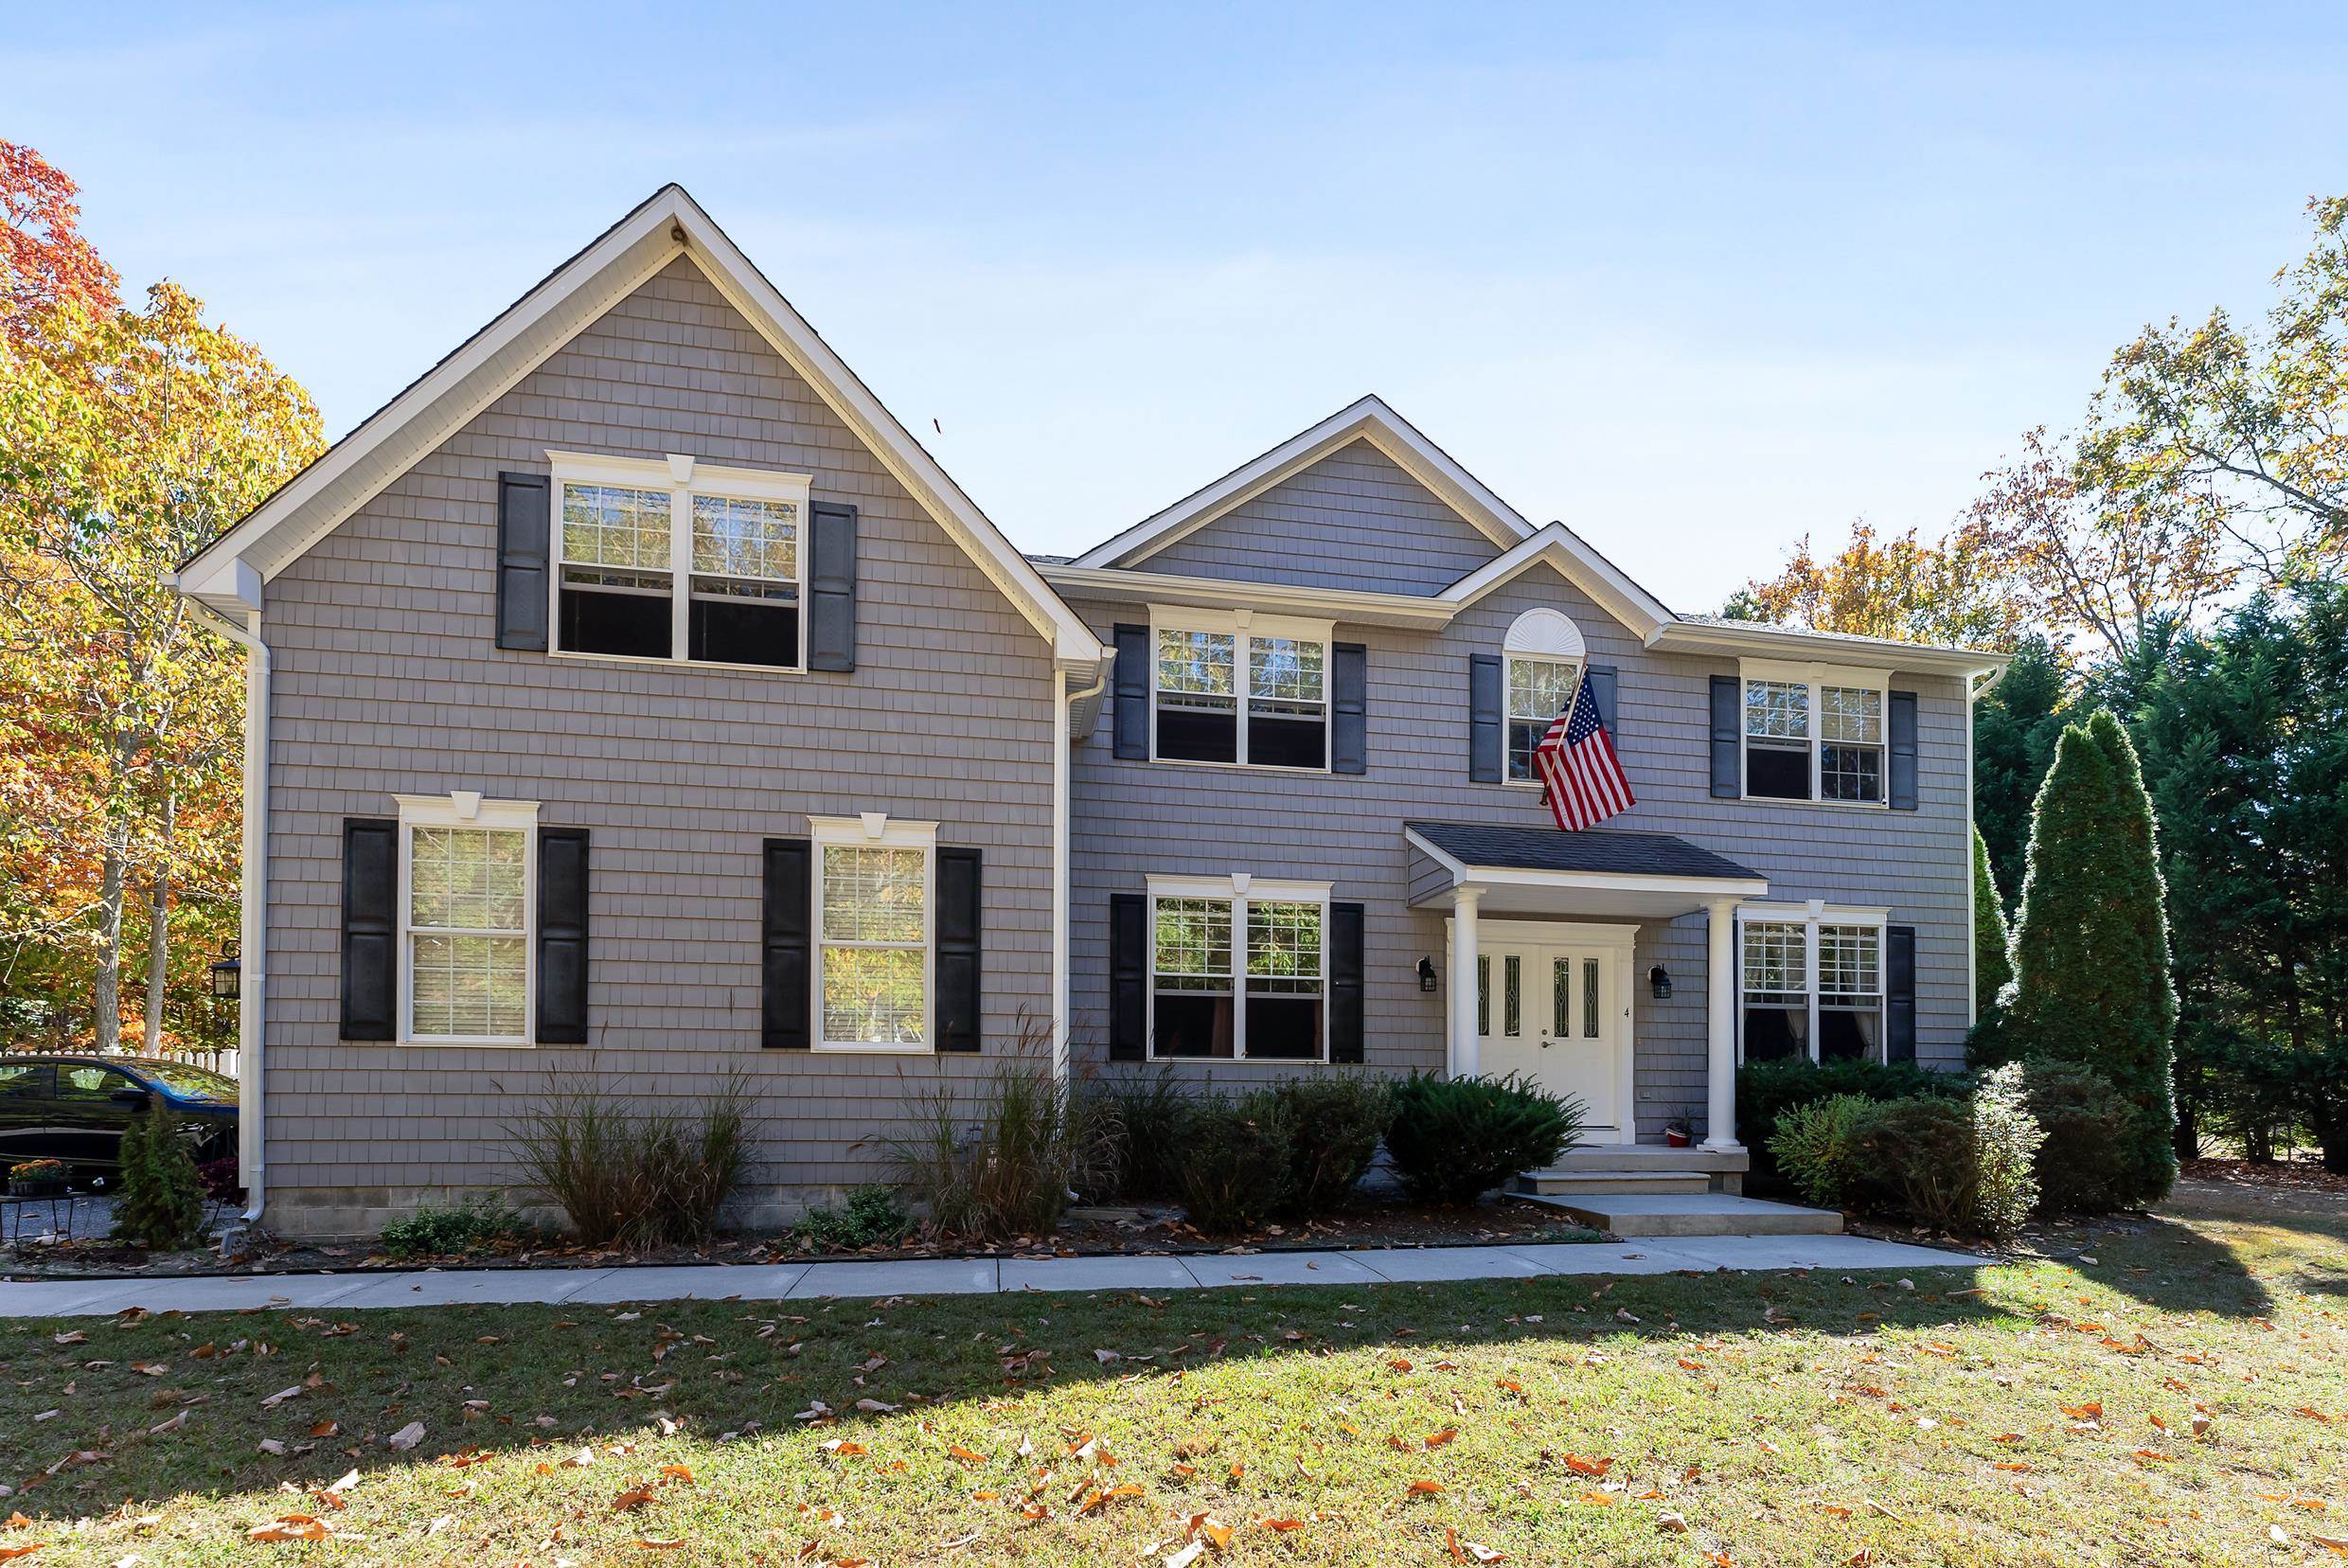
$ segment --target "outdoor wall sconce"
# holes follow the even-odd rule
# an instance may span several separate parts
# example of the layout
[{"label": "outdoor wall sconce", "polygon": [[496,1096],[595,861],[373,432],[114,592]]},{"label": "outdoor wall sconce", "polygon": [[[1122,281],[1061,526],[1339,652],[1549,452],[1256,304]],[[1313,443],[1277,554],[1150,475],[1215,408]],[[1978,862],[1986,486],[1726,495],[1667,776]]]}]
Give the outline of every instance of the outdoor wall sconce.
[{"label": "outdoor wall sconce", "polygon": [[1422,956],[1418,961],[1416,970],[1419,990],[1430,993],[1438,989],[1437,971],[1432,956]]},{"label": "outdoor wall sconce", "polygon": [[1656,1000],[1667,1000],[1673,995],[1673,981],[1667,970],[1660,964],[1650,968],[1649,978],[1652,994]]},{"label": "outdoor wall sconce", "polygon": [[220,949],[221,956],[209,966],[210,994],[217,1007],[223,1011],[238,1001],[240,991],[240,962],[239,943],[234,939],[223,941]]}]

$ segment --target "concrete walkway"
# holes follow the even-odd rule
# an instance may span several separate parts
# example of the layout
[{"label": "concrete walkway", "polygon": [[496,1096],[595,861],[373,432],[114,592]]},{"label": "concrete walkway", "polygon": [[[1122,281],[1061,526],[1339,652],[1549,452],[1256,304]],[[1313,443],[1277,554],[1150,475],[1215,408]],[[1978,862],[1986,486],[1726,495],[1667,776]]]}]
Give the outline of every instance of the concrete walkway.
[{"label": "concrete walkway", "polygon": [[560,1269],[500,1269],[100,1280],[0,1281],[0,1318],[110,1314],[132,1309],[193,1311],[257,1309],[354,1310],[467,1304],[596,1304],[744,1298],[766,1300],[1040,1292],[1143,1291],[1310,1284],[1355,1285],[1727,1270],[1903,1270],[1976,1267],[1982,1260],[1967,1255],[1845,1235],[1680,1238],[1620,1242],[1169,1256],[1110,1256],[1035,1259],[956,1259]]}]

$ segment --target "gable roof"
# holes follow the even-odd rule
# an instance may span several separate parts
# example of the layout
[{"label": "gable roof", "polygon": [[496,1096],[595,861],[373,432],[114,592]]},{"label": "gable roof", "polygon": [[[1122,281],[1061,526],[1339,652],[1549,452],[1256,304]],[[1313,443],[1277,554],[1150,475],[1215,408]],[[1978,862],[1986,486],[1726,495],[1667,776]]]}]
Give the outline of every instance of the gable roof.
[{"label": "gable roof", "polygon": [[1356,440],[1367,440],[1501,548],[1509,548],[1534,531],[1530,523],[1373,393],[1356,401],[1154,515],[1075,558],[1071,564],[1085,568],[1131,566]]},{"label": "gable roof", "polygon": [[286,483],[243,520],[185,562],[171,579],[180,591],[238,621],[260,605],[262,586],[574,337],[681,255],[687,257],[907,490],[1064,659],[1097,661],[1106,651],[1085,624],[682,187],[664,186]]},{"label": "gable roof", "polygon": [[1538,564],[1550,564],[1643,639],[1652,639],[1658,631],[1681,618],[1561,523],[1553,522],[1533,532],[1513,548],[1444,588],[1436,597],[1443,601],[1463,606],[1484,597]]}]

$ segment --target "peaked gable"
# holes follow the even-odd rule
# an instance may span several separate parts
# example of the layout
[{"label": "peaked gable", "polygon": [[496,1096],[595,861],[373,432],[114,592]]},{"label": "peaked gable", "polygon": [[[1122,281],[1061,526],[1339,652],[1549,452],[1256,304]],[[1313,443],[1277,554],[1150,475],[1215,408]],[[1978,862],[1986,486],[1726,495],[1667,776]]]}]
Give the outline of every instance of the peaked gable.
[{"label": "peaked gable", "polygon": [[1134,563],[1143,572],[1431,596],[1497,556],[1499,546],[1371,441],[1356,438]]},{"label": "peaked gable", "polygon": [[544,279],[295,476],[242,521],[185,563],[172,579],[183,593],[235,621],[258,609],[264,584],[593,322],[685,255],[869,450],[1066,660],[1097,661],[1106,651],[1074,612],[681,187],[667,186]]}]

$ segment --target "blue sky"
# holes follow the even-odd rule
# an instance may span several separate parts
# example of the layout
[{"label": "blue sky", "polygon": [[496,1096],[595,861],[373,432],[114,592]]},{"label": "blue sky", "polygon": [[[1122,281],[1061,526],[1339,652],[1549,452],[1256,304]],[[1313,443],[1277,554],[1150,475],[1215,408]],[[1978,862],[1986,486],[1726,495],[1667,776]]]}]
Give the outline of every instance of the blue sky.
[{"label": "blue sky", "polygon": [[1339,6],[1088,6],[1007,11],[886,6],[13,8],[0,26],[1,135],[32,143],[83,183],[86,230],[133,284],[171,275],[311,386],[338,435],[661,182],[683,181],[1017,543],[1064,552],[1103,538],[1369,390],[1377,390],[1530,517],[1565,519],[1677,607],[1707,610],[1805,531],[1839,542],[1854,518],[1938,532],[2025,427],[2074,421],[2111,349],[2149,319],[2265,305],[2273,270],[2304,250],[2304,199],[2348,187],[2348,11],[2156,6],[1597,8],[1358,4]]}]

